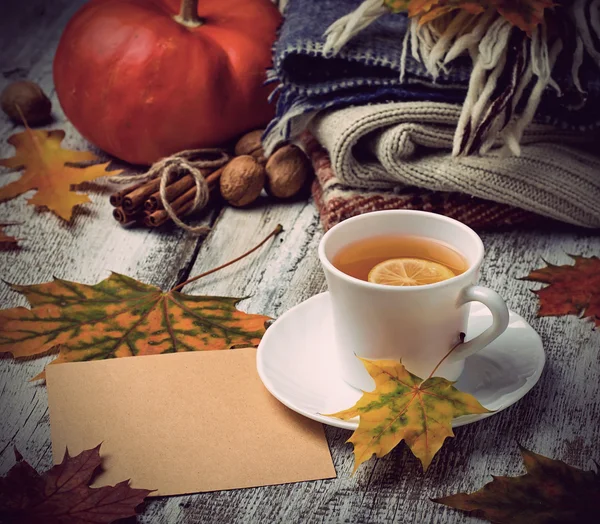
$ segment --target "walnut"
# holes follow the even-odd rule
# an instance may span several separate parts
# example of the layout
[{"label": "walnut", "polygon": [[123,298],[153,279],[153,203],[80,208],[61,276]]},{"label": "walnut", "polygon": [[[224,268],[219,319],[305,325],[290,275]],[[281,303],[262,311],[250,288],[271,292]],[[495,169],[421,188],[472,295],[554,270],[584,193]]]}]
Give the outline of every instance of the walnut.
[{"label": "walnut", "polygon": [[236,207],[241,207],[249,205],[257,199],[261,192],[265,183],[265,168],[255,159],[249,155],[243,155],[233,158],[225,167],[220,178],[220,187],[221,193],[227,202]]},{"label": "walnut", "polygon": [[44,123],[50,119],[51,111],[51,103],[38,84],[28,81],[19,81],[11,84],[6,87],[0,96],[0,104],[4,112],[14,121],[18,123],[25,124],[23,117],[29,125],[36,125]]},{"label": "walnut", "polygon": [[308,159],[302,150],[298,147],[294,145],[286,145],[277,150],[269,158],[266,164],[266,169],[267,181],[266,188],[269,194],[279,198],[289,198],[297,194],[304,186],[312,172],[312,167]]},{"label": "walnut", "polygon": [[245,155],[249,155],[256,159],[259,163],[264,164],[266,163],[261,139],[264,131],[263,129],[258,129],[245,134],[238,141],[235,146],[234,152],[236,156]]}]

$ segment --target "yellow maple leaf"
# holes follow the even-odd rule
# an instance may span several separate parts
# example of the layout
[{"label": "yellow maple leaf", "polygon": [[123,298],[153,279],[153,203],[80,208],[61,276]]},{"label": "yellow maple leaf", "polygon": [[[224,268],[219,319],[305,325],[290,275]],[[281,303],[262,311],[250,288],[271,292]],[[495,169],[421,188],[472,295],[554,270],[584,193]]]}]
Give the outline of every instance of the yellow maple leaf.
[{"label": "yellow maple leaf", "polygon": [[433,458],[442,446],[445,439],[454,436],[451,424],[452,419],[463,415],[489,413],[472,395],[461,392],[454,387],[452,382],[440,377],[430,377],[424,381],[411,373],[398,361],[386,360],[375,361],[360,359],[375,382],[376,386],[372,392],[363,392],[363,396],[352,408],[330,415],[347,421],[359,415],[359,426],[348,441],[354,445],[355,464],[354,471],[374,454],[380,459],[404,440],[413,453],[421,461],[424,471],[428,468]]},{"label": "yellow maple leaf", "polygon": [[[61,130],[32,130],[27,127],[26,131],[13,135],[8,140],[9,144],[13,145],[16,151],[13,157],[0,160],[0,166],[16,169],[24,168],[21,178],[0,188],[0,202],[7,201],[33,189],[37,190],[36,194],[28,200],[30,204],[47,208],[66,221],[71,219],[73,208],[77,205],[91,201],[87,195],[73,192],[71,187],[107,175],[106,167],[109,163],[98,164],[86,167],[70,167],[66,163],[79,163],[100,160],[94,153],[63,149],[60,145],[65,136],[65,132]],[[122,171],[113,171],[111,175],[117,174]]]}]

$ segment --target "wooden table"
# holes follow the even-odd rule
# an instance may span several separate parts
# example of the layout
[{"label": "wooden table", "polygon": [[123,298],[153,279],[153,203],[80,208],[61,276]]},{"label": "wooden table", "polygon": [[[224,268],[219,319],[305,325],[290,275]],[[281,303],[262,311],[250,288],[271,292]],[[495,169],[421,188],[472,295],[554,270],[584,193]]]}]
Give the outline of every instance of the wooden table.
[{"label": "wooden table", "polygon": [[[338,477],[331,480],[156,499],[149,503],[139,522],[345,522],[360,523],[393,522],[416,523],[477,521],[470,517],[430,502],[428,498],[456,492],[475,490],[491,479],[490,475],[520,474],[522,467],[516,442],[547,456],[563,459],[576,467],[592,468],[592,459],[600,460],[600,399],[599,395],[600,335],[591,324],[573,317],[536,319],[537,300],[531,290],[535,285],[517,280],[546,261],[569,263],[568,253],[600,256],[600,236],[568,228],[558,231],[517,231],[483,234],[487,254],[480,281],[506,297],[510,308],[524,316],[541,335],[549,361],[538,385],[516,405],[484,421],[456,429],[456,437],[447,443],[426,475],[403,445],[381,460],[371,460],[352,477],[352,447],[345,444],[350,432],[330,427],[325,428]],[[112,219],[107,194],[93,193],[93,203],[82,208],[69,227],[49,212],[38,212],[21,197],[0,205],[0,222],[19,221],[23,224],[11,230],[24,239],[21,251],[0,253],[0,276],[9,283],[28,284],[47,282],[54,276],[94,285],[111,271],[120,272],[164,289],[228,260],[247,250],[281,222],[286,232],[257,253],[235,265],[186,287],[186,293],[250,296],[241,306],[246,311],[276,316],[326,288],[317,257],[317,246],[323,232],[313,202],[278,203],[266,200],[249,210],[224,209],[210,213],[206,221],[215,227],[204,241],[196,240],[173,228],[157,231],[123,229]],[[9,0],[0,6],[0,91],[9,81],[26,78],[38,82],[53,100],[55,121],[52,126],[67,131],[66,146],[75,149],[91,149],[62,115],[52,83],[52,59],[61,30],[83,0]],[[29,381],[52,357],[26,361],[0,360],[0,475],[4,475],[14,463],[14,444],[35,467],[44,471],[52,464],[46,387]],[[20,130],[0,114],[0,158],[13,155],[5,139]],[[4,308],[27,304],[22,297],[0,282],[0,306]],[[1,173],[1,183],[7,183],[19,175]]]}]

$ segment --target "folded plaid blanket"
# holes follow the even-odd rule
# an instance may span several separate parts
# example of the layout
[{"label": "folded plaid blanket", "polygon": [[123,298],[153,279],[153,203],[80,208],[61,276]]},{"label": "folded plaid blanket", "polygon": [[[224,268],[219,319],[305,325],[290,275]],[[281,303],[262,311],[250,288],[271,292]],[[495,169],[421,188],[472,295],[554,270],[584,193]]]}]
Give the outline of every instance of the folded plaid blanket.
[{"label": "folded plaid blanket", "polygon": [[[289,0],[285,10],[285,20],[274,48],[274,67],[270,74],[272,80],[280,83],[276,91],[277,113],[265,135],[265,147],[268,153],[279,143],[299,134],[318,111],[377,102],[413,101],[431,101],[462,104],[465,109],[453,141],[454,154],[470,154],[487,151],[503,132],[512,151],[516,153],[525,126],[535,114],[538,122],[548,123],[560,128],[588,132],[600,127],[600,79],[596,65],[600,52],[596,51],[593,28],[599,7],[588,0],[575,0],[572,9],[559,14],[554,25],[560,28],[549,37],[545,24],[535,31],[531,39],[502,19],[487,13],[468,19],[466,13],[441,18],[435,25],[419,28],[403,14],[380,12],[359,27],[360,31],[334,54],[324,48],[328,28],[363,4],[360,0]],[[363,3],[377,5],[376,0]]]}]

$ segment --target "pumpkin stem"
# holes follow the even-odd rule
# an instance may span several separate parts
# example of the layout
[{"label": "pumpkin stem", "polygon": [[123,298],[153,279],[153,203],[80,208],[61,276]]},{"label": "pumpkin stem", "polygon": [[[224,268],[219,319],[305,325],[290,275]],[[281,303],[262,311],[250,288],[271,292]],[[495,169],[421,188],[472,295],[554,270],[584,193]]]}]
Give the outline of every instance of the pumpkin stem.
[{"label": "pumpkin stem", "polygon": [[198,12],[198,0],[182,0],[181,3],[180,13],[174,17],[174,20],[183,25],[187,27],[192,28],[197,27],[203,24],[203,20],[199,17]]}]

